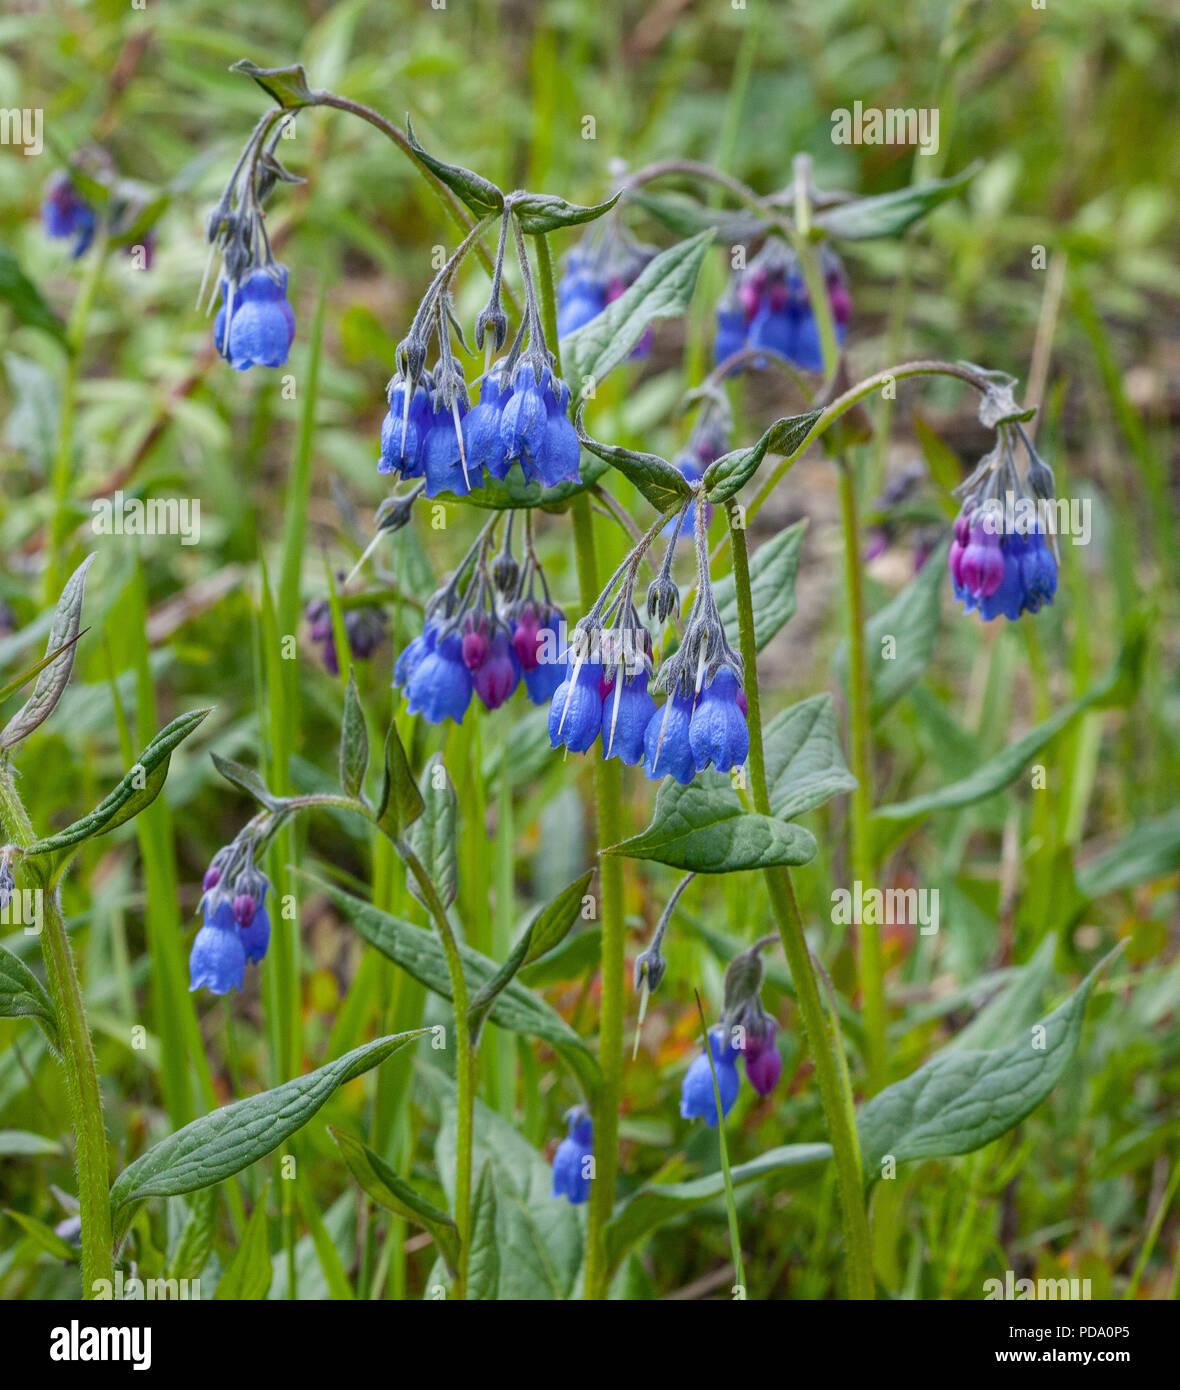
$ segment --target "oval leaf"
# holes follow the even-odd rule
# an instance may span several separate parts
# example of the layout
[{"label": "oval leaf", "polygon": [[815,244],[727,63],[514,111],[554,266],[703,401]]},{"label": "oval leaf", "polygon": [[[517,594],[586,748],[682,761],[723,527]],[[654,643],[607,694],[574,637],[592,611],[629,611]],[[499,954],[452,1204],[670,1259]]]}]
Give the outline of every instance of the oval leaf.
[{"label": "oval leaf", "polygon": [[614,207],[620,197],[619,193],[602,203],[590,206],[571,204],[564,199],[553,195],[525,193],[514,198],[512,206],[513,213],[523,230],[531,235],[539,235],[596,220]]},{"label": "oval leaf", "polygon": [[768,723],[764,730],[764,753],[771,808],[775,815],[786,821],[824,804],[834,796],[854,790],[859,783],[845,764],[837,729],[834,705],[830,694],[820,694],[789,707]]},{"label": "oval leaf", "polygon": [[776,453],[792,461],[801,454],[810,441],[813,427],[823,414],[823,410],[815,410],[795,416],[779,418],[754,445],[725,454],[709,466],[703,480],[707,498],[714,503],[724,502],[737,493],[756,473],[767,453]]}]

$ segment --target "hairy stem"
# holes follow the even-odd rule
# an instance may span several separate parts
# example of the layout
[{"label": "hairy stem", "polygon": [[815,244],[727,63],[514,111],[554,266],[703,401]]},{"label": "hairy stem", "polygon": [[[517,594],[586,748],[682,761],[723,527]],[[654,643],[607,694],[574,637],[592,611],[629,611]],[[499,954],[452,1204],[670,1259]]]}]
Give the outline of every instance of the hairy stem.
[{"label": "hairy stem", "polygon": [[[41,888],[41,946],[46,968],[48,989],[54,1003],[71,1120],[74,1133],[81,1226],[83,1299],[97,1297],[97,1281],[112,1281],[112,1235],[109,1198],[110,1173],[101,1096],[93,1047],[72,949],[69,942],[57,887]],[[22,848],[34,842],[35,836],[15,785],[12,764],[0,758],[0,817],[7,835]]]},{"label": "hairy stem", "polygon": [[[802,920],[789,869],[780,865],[765,870],[770,899],[789,966],[820,1093],[829,1136],[834,1152],[843,1226],[847,1251],[849,1293],[854,1299],[874,1298],[869,1226],[865,1204],[860,1152],[847,1074],[836,1057],[803,930]],[[728,511],[750,736],[751,789],[756,810],[765,815],[771,814],[765,769],[748,556],[745,537],[736,508],[731,504]]]}]

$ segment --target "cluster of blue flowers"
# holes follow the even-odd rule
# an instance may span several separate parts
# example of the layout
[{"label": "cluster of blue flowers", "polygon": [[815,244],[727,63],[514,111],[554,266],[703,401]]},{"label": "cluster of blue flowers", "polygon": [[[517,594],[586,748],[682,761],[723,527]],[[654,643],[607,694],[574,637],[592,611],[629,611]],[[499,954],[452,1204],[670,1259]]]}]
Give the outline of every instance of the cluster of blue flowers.
[{"label": "cluster of blue flowers", "polygon": [[[802,370],[823,372],[821,339],[809,295],[793,251],[777,238],[772,236],[744,270],[735,273],[718,309],[714,356],[718,365],[745,348],[760,349],[777,355]],[[824,246],[822,254],[822,269],[838,343],[844,344],[852,307],[844,272],[834,252]]]},{"label": "cluster of blue flowers", "polygon": [[[996,448],[986,456],[956,494],[963,498],[948,556],[955,598],[964,603],[965,611],[977,611],[986,622],[1002,615],[1013,622],[1026,612],[1035,614],[1043,605],[1052,603],[1057,587],[1057,560],[1050,540],[1054,491],[1052,472],[1038,455],[1018,422],[1013,428],[1001,425]],[[1018,470],[1013,449],[1013,433],[1019,436],[1029,456],[1023,480]]]},{"label": "cluster of blue flowers", "polygon": [[253,366],[275,368],[286,364],[295,333],[294,313],[287,297],[288,274],[284,266],[272,261],[269,265],[251,269],[239,284],[224,278],[221,283],[222,302],[215,319],[213,337],[218,352],[235,370],[244,371]]},{"label": "cluster of blue flowers", "polygon": [[650,658],[644,657],[630,666],[620,658],[608,680],[603,661],[567,659],[568,670],[552,697],[549,719],[550,745],[585,754],[598,739],[605,759],[617,757],[628,766],[642,765],[646,775],[655,781],[669,775],[685,786],[710,765],[723,773],[743,764],[750,750],[745,693],[733,668],[723,665],[701,689],[677,687],[660,708],[649,691]]},{"label": "cluster of blue flowers", "polygon": [[1042,605],[1052,602],[1057,587],[1057,565],[1045,532],[1038,522],[1029,533],[1014,532],[1005,534],[989,529],[986,520],[970,512],[961,512],[956,519],[949,560],[955,598],[963,603],[967,612],[977,610],[986,622],[1002,615],[1013,622],[1025,612],[1036,613]]},{"label": "cluster of blue flowers", "polygon": [[[729,1113],[739,1094],[740,1080],[736,1065],[739,1058],[744,1058],[747,1079],[758,1095],[767,1096],[777,1085],[783,1065],[776,1041],[777,1023],[764,1009],[761,1001],[762,965],[760,952],[778,938],[767,937],[731,960],[725,975],[725,1005],[721,1023],[708,1031],[708,1052],[703,1052],[691,1063],[682,1085],[680,1114],[685,1118],[702,1118],[713,1128]],[[715,1070],[717,1085],[715,1094],[713,1080]],[[721,1106],[718,1114],[717,1095]]]},{"label": "cluster of blue flowers", "polygon": [[[490,569],[486,561],[486,548],[482,537],[450,580],[428,603],[422,633],[410,641],[400,654],[394,667],[394,685],[406,691],[409,712],[436,724],[449,720],[461,723],[474,694],[489,711],[501,707],[523,681],[528,700],[537,705],[547,704],[564,675],[564,612],[551,601],[544,576],[530,546],[522,568],[511,554],[506,536],[505,547]],[[494,520],[483,534],[489,537]]]},{"label": "cluster of blue flowers", "polygon": [[462,496],[483,485],[485,475],[502,481],[518,463],[525,480],[547,487],[579,479],[580,444],[568,413],[570,395],[568,387],[547,367],[530,360],[519,363],[510,382],[505,368],[498,363],[479,380],[479,403],[470,408],[465,387],[460,386],[449,404],[428,373],[412,388],[401,374],[392,378],[387,391],[389,407],[382,426],[379,473],[395,473],[406,479],[424,478],[427,498],[446,493]]},{"label": "cluster of blue flowers", "polygon": [[578,1206],[588,1200],[593,1173],[593,1124],[587,1110],[580,1105],[567,1112],[568,1133],[554,1153],[552,1197],[563,1198]]},{"label": "cluster of blue flowers", "polygon": [[47,235],[54,239],[74,239],[72,258],[77,259],[84,254],[93,241],[98,225],[97,215],[65,171],[57,171],[50,178],[46,186],[42,204],[42,224]]},{"label": "cluster of blue flowers", "polygon": [[246,963],[260,963],[266,954],[270,938],[270,923],[264,900],[272,885],[253,863],[253,843],[243,837],[218,851],[204,876],[200,909],[204,920],[193,941],[190,956],[190,991],[205,987],[218,996],[242,987]]},{"label": "cluster of blue flowers", "polygon": [[[608,216],[600,221],[567,256],[562,277],[557,286],[557,326],[559,338],[564,338],[600,315],[606,307],[630,288],[655,253],[655,248],[639,244],[617,218]],[[652,337],[650,327],[630,354],[634,360],[650,356]]]}]

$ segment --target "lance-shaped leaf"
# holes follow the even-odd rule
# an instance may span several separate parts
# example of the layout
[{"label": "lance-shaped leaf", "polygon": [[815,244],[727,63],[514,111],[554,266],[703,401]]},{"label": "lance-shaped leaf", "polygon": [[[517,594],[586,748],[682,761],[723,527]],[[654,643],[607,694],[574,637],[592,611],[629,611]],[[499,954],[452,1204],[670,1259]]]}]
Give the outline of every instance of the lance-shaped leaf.
[{"label": "lance-shaped leaf", "polygon": [[55,835],[35,842],[24,851],[26,864],[36,860],[37,870],[50,878],[55,877],[77,848],[87,840],[110,831],[134,817],[155,799],[165,782],[171,754],[180,743],[191,734],[211,711],[206,707],[178,717],[156,736],[110,794],[90,813]]},{"label": "lance-shaped leaf", "polygon": [[309,87],[304,69],[300,64],[268,69],[260,68],[247,58],[231,64],[230,71],[242,73],[252,78],[283,109],[297,109],[314,103],[314,97]]},{"label": "lance-shaped leaf", "polygon": [[1158,819],[1139,825],[1125,838],[1078,867],[1077,883],[1080,890],[1091,898],[1130,887],[1175,873],[1180,867],[1180,809]]},{"label": "lance-shaped leaf", "polygon": [[954,177],[914,184],[890,193],[853,200],[816,212],[813,221],[830,236],[839,240],[856,240],[898,236],[911,225],[963,189],[981,166],[977,161]]},{"label": "lance-shaped leaf", "polygon": [[[688,1214],[706,1203],[723,1195],[725,1190],[723,1173],[717,1172],[691,1181],[671,1184],[652,1183],[643,1187],[618,1206],[603,1231],[608,1272],[613,1273],[633,1246],[665,1222]],[[784,1146],[770,1150],[755,1159],[732,1168],[730,1175],[735,1187],[774,1178],[776,1188],[800,1185],[822,1171],[832,1158],[832,1147],[824,1142]]]},{"label": "lance-shaped leaf", "polygon": [[[871,717],[876,721],[921,678],[933,656],[938,636],[941,594],[946,574],[946,544],[930,556],[920,572],[882,608],[866,622],[865,632]],[[834,655],[833,662],[843,681],[847,672],[847,644],[842,642]]]},{"label": "lance-shaped leaf", "polygon": [[452,1218],[425,1198],[361,1140],[345,1131],[328,1126],[353,1176],[364,1191],[375,1201],[410,1222],[427,1230],[434,1239],[452,1272],[457,1268],[459,1247],[457,1229]]},{"label": "lance-shaped leaf", "polygon": [[800,865],[810,862],[818,850],[813,836],[802,827],[745,809],[725,778],[715,776],[683,786],[667,778],[657,795],[652,822],[641,834],[600,852],[607,854],[660,862],[675,868],[703,873],[722,873],[780,865]]},{"label": "lance-shaped leaf", "polygon": [[791,461],[798,457],[810,441],[813,427],[823,414],[822,410],[815,410],[795,416],[779,418],[754,445],[727,453],[710,465],[702,479],[709,501],[720,504],[735,495],[755,474],[768,453],[776,453]]},{"label": "lance-shaped leaf", "polygon": [[671,194],[657,194],[641,187],[628,190],[627,201],[640,206],[678,235],[686,238],[707,230],[716,242],[730,245],[748,242],[767,230],[770,221],[751,210],[727,210],[710,208],[687,196]]},{"label": "lance-shaped leaf", "polygon": [[470,1001],[468,1013],[469,1026],[473,1041],[477,1039],[484,1019],[499,995],[520,970],[560,944],[578,917],[594,870],[589,870],[564,889],[549,903],[536,912],[518,938],[505,962],[491,979],[484,984]]},{"label": "lance-shaped leaf", "polygon": [[213,752],[209,755],[221,776],[270,810],[277,810],[282,806],[284,798],[275,796],[267,787],[258,772],[242,764]]},{"label": "lance-shaped leaf", "polygon": [[544,194],[524,193],[513,199],[512,210],[523,231],[530,234],[539,235],[596,220],[614,207],[620,197],[619,193],[599,204],[588,206],[572,204],[557,196]]},{"label": "lance-shaped leaf", "polygon": [[[425,868],[444,906],[449,907],[455,900],[458,890],[458,860],[456,830],[458,804],[456,792],[444,765],[441,753],[434,753],[426,763],[420,779],[419,788],[425,810],[407,832],[408,843]],[[407,881],[414,897],[425,906],[421,890],[411,874]]]},{"label": "lance-shaped leaf", "polygon": [[30,698],[0,733],[0,750],[9,748],[27,737],[47,719],[57,704],[68,683],[73,670],[76,640],[79,634],[86,574],[95,557],[92,553],[82,563],[66,583],[58,602],[47,645],[47,651],[60,653],[40,672]]},{"label": "lance-shaped leaf", "polygon": [[377,824],[389,838],[396,840],[417,820],[424,810],[423,798],[414,780],[395,722],[391,719],[385,745],[383,778],[377,805]]},{"label": "lance-shaped leaf", "polygon": [[54,313],[35,285],[24,273],[16,257],[8,249],[0,248],[0,301],[8,304],[19,324],[39,328],[64,344],[66,337],[63,323]]},{"label": "lance-shaped leaf", "polygon": [[[761,651],[793,616],[796,607],[795,590],[805,521],[800,521],[763,544],[750,557],[750,580],[756,650]],[[732,634],[738,632],[738,613],[735,582],[732,574],[727,574],[714,584],[714,595],[725,629]]]},{"label": "lance-shaped leaf", "polygon": [[561,347],[564,377],[574,392],[584,391],[588,383],[600,383],[612,368],[625,360],[654,320],[682,315],[690,305],[703,262],[711,243],[711,234],[703,233],[655,255],[629,288],[594,318],[563,339]]},{"label": "lance-shaped leaf", "polygon": [[273,1277],[273,1266],[270,1253],[265,1187],[255,1205],[237,1249],[219,1281],[214,1293],[214,1301],[260,1301],[267,1297]]},{"label": "lance-shaped leaf", "polygon": [[906,822],[915,824],[934,811],[960,809],[993,795],[1011,783],[1038,752],[1080,716],[1090,709],[1128,700],[1137,686],[1142,655],[1142,635],[1136,628],[1129,635],[1118,661],[1104,677],[1079,698],[1063,706],[1047,719],[992,757],[980,764],[967,776],[932,792],[878,808],[872,818],[875,827],[887,822]]},{"label": "lance-shaped leaf", "polygon": [[179,1195],[221,1182],[269,1153],[313,1117],[339,1087],[367,1071],[429,1030],[418,1029],[369,1042],[309,1073],[254,1096],[234,1102],[188,1124],[148,1150],[120,1173],[112,1186],[110,1196],[113,1223],[117,1234],[124,1232],[137,1203],[149,1197]]},{"label": "lance-shaped leaf", "polygon": [[368,734],[353,671],[351,669],[345,695],[339,754],[339,773],[342,786],[348,795],[356,797],[360,794],[368,764],[369,753]]},{"label": "lance-shaped leaf", "polygon": [[1060,1080],[1078,1045],[1086,1005],[1098,974],[1121,948],[1121,944],[1093,969],[1072,996],[1010,1046],[986,1051],[948,1049],[938,1054],[909,1077],[881,1091],[859,1112],[858,1125],[866,1181],[878,1178],[885,1157],[900,1161],[964,1154],[981,1147],[1012,1129],[1046,1098]]},{"label": "lance-shaped leaf", "polygon": [[774,814],[786,820],[802,815],[838,795],[855,789],[858,781],[846,766],[840,744],[833,702],[829,694],[820,694],[789,707],[768,723],[764,731],[764,753],[771,808]]},{"label": "lance-shaped leaf", "polygon": [[36,1244],[56,1259],[69,1262],[77,1262],[80,1257],[80,1249],[68,1243],[46,1224],[26,1214],[10,1208],[4,1208],[4,1213],[17,1223]]},{"label": "lance-shaped leaf", "polygon": [[6,949],[0,946],[0,1018],[34,1017],[44,1027],[51,1042],[56,1042],[57,1024],[54,1006],[46,990],[21,959]]},{"label": "lance-shaped leaf", "polygon": [[468,169],[442,161],[431,155],[419,144],[407,114],[406,128],[409,145],[419,162],[455,193],[476,216],[481,218],[489,214],[502,211],[504,204],[504,194],[494,183]]},{"label": "lance-shaped leaf", "polygon": [[583,447],[608,463],[626,476],[658,512],[664,513],[680,506],[691,493],[691,489],[684,475],[670,463],[657,455],[637,452],[617,446],[600,443],[586,434],[582,426],[582,406],[578,407],[576,422],[578,435]]},{"label": "lance-shaped leaf", "polygon": [[[452,1000],[450,980],[442,944],[434,931],[412,925],[304,870],[295,871],[326,894],[367,941],[441,998]],[[587,1045],[544,1000],[513,979],[495,996],[489,1015],[494,1023],[509,1030],[549,1042],[570,1067],[589,1095],[595,1092],[601,1078],[598,1063]],[[497,964],[464,943],[459,943],[459,954],[470,994],[474,995],[498,973]]]}]

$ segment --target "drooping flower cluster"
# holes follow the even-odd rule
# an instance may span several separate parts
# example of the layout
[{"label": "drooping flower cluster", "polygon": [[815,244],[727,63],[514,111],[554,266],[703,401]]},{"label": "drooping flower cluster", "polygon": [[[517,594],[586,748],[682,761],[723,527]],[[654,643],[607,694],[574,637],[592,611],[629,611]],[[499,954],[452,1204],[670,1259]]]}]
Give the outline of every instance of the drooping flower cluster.
[{"label": "drooping flower cluster", "polygon": [[255,837],[247,831],[217,852],[204,876],[200,909],[204,920],[194,939],[190,954],[190,991],[205,987],[218,996],[242,987],[246,962],[259,964],[267,953],[270,937],[270,923],[264,900],[272,885],[254,864]]},{"label": "drooping flower cluster", "polygon": [[97,214],[78,189],[67,173],[59,170],[52,175],[46,184],[42,206],[42,224],[47,235],[54,239],[73,239],[72,259],[77,259],[84,254],[92,243],[98,224]]},{"label": "drooping flower cluster", "polygon": [[[569,252],[557,291],[558,304],[557,325],[559,338],[564,338],[595,318],[631,286],[655,254],[655,248],[639,243],[619,219],[610,215],[595,223],[583,239]],[[633,359],[642,359],[651,353],[651,331],[649,327],[630,354]]]},{"label": "drooping flower cluster", "polygon": [[[771,236],[744,270],[735,271],[717,311],[717,329],[714,347],[715,362],[719,365],[744,348],[759,349],[776,354],[800,369],[819,373],[823,370],[821,339],[812,304],[794,252],[780,238]],[[821,267],[838,343],[843,346],[852,309],[845,273],[837,255],[826,245],[821,248]]]},{"label": "drooping flower cluster", "polygon": [[[239,372],[256,365],[273,368],[286,364],[295,331],[294,314],[287,297],[288,270],[274,258],[266,231],[263,204],[277,182],[301,182],[280,164],[275,149],[289,116],[275,120],[269,115],[255,128],[220,200],[207,219],[207,239],[210,244],[210,262],[219,252],[223,265],[220,283],[220,304],[212,334],[218,353]],[[208,275],[208,266],[198,299],[203,297]]]},{"label": "drooping flower cluster", "polygon": [[[387,625],[384,611],[375,605],[367,604],[362,606],[344,608],[343,621],[351,657],[358,660],[369,660],[385,640],[387,633]],[[340,670],[332,622],[331,606],[327,599],[316,599],[308,603],[303,614],[309,626],[309,636],[312,642],[319,645],[321,661],[330,675],[338,675]]]},{"label": "drooping flower cluster", "polygon": [[1036,613],[1044,604],[1052,602],[1057,586],[1054,491],[1052,472],[1037,455],[1022,428],[1015,425],[1030,458],[1023,479],[1016,464],[1011,429],[1001,425],[997,445],[956,493],[962,500],[948,559],[955,595],[968,612],[976,610],[986,622],[1002,615],[1013,622],[1025,612]]},{"label": "drooping flower cluster", "polygon": [[[657,780],[667,775],[686,785],[710,765],[725,773],[745,762],[749,744],[741,658],[729,646],[709,582],[704,495],[694,491],[698,572],[696,599],[678,649],[663,663],[651,689],[669,696],[658,708],[648,685],[654,668],[651,637],[634,608],[633,593],[641,558],[664,523],[658,521],[618,569],[589,614],[580,621],[570,642],[569,673],[553,695],[549,717],[550,745],[584,753],[600,738],[604,758],[619,757],[630,766],[642,764],[647,777]],[[682,520],[678,516],[661,570],[648,592],[648,616],[663,623],[679,604],[679,593],[671,578],[671,564]]]},{"label": "drooping flower cluster", "polygon": [[403,649],[394,667],[394,685],[405,690],[410,714],[422,714],[430,723],[461,722],[474,693],[489,711],[501,707],[523,680],[530,703],[546,704],[565,675],[564,614],[551,599],[546,579],[532,547],[531,531],[527,534],[524,561],[519,565],[511,550],[511,518],[506,522],[503,549],[489,565],[490,546],[499,518],[492,518],[447,584],[426,605],[423,631]]},{"label": "drooping flower cluster", "polygon": [[[738,1058],[744,1059],[747,1080],[761,1097],[770,1094],[781,1076],[782,1060],[776,1042],[777,1022],[764,1010],[760,996],[762,977],[761,950],[778,938],[769,936],[732,960],[726,972],[724,1009],[720,1024],[709,1030],[708,1039],[714,1066],[710,1067],[710,1056],[703,1051],[691,1064],[682,1084],[681,1115],[685,1118],[702,1118],[713,1128],[728,1114],[740,1092],[740,1079],[737,1069]],[[712,1080],[715,1070],[721,1104],[720,1117]]]},{"label": "drooping flower cluster", "polygon": [[[517,253],[526,295],[525,315],[508,353],[488,366],[478,383],[478,402],[471,406],[465,379],[452,350],[452,331],[458,331],[451,302],[451,283],[471,240],[470,236],[439,272],[419,306],[407,337],[398,345],[396,373],[387,386],[388,410],[382,426],[379,472],[424,479],[427,498],[446,493],[462,496],[485,485],[485,477],[504,481],[517,463],[526,482],[548,487],[579,480],[580,445],[569,415],[570,390],[553,370],[554,358],[546,343],[522,234],[516,226]],[[475,325],[476,347],[499,352],[507,338],[508,321],[500,302],[502,269],[511,210],[504,212],[490,298]],[[437,343],[437,361],[428,371],[426,363],[432,339]]]},{"label": "drooping flower cluster", "polygon": [[568,1132],[566,1138],[562,1140],[554,1154],[552,1197],[563,1198],[578,1206],[588,1200],[594,1167],[593,1146],[593,1124],[586,1107],[576,1106],[567,1111]]}]

